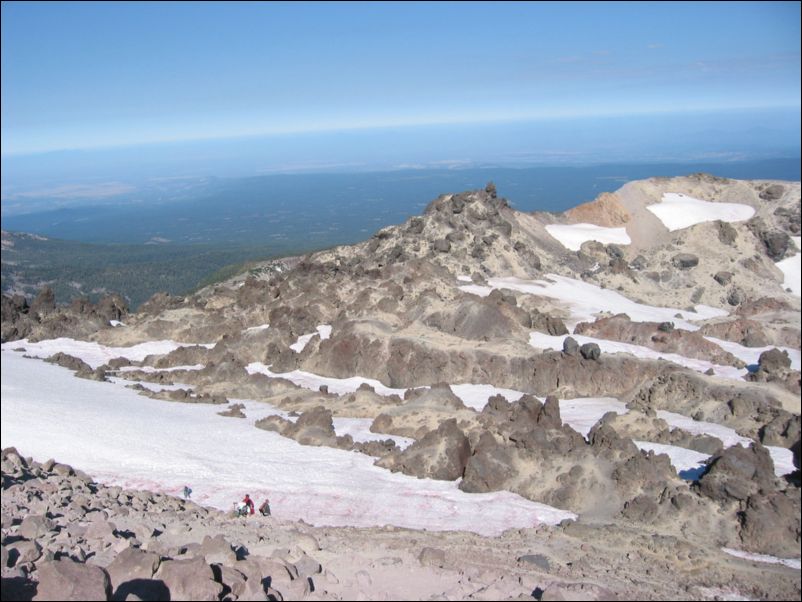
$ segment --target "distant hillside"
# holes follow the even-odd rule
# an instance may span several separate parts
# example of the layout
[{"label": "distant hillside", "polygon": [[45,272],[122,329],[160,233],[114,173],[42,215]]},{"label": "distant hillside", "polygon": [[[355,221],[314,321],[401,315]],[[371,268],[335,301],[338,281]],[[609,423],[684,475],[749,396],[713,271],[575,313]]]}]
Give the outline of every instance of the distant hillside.
[{"label": "distant hillside", "polygon": [[31,234],[2,231],[2,291],[34,295],[45,283],[51,286],[60,304],[84,296],[94,300],[106,292],[117,292],[124,295],[133,309],[160,290],[174,294],[186,293],[202,283],[208,283],[210,276],[224,268],[253,259],[268,259],[277,255],[278,250],[268,245],[235,246],[209,245],[173,245],[168,243],[135,245],[88,244],[48,238]]}]

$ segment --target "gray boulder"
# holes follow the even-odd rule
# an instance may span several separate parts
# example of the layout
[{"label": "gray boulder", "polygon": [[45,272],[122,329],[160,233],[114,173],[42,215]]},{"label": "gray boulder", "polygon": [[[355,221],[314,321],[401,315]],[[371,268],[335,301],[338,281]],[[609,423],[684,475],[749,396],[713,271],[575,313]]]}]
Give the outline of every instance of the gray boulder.
[{"label": "gray boulder", "polygon": [[771,201],[777,200],[781,198],[784,194],[785,190],[784,186],[780,184],[771,184],[764,189],[759,195],[760,198],[764,200]]},{"label": "gray boulder", "polygon": [[672,258],[672,263],[676,268],[685,270],[686,269],[690,269],[697,266],[699,262],[698,256],[688,253],[679,253]]},{"label": "gray boulder", "polygon": [[595,343],[585,343],[580,348],[580,355],[587,360],[598,360],[600,356],[601,352],[600,347]]},{"label": "gray boulder", "polygon": [[718,271],[713,277],[716,282],[722,286],[729,284],[733,276],[733,273],[728,271]]},{"label": "gray boulder", "polygon": [[779,261],[784,257],[791,243],[791,238],[784,232],[763,230],[760,237],[770,258],[774,261]]},{"label": "gray boulder", "polygon": [[67,558],[42,562],[37,566],[36,577],[38,581],[37,592],[33,600],[75,600],[86,601],[110,599],[112,593],[109,575],[104,569],[97,566],[79,563]]},{"label": "gray boulder", "polygon": [[436,251],[444,253],[448,253],[451,249],[451,242],[446,239],[439,239],[433,243],[433,247]]},{"label": "gray boulder", "polygon": [[221,584],[215,581],[213,571],[203,558],[198,557],[184,560],[169,560],[162,562],[154,577],[164,582],[170,593],[170,600],[218,600],[223,588]]},{"label": "gray boulder", "polygon": [[579,345],[576,340],[571,337],[566,337],[563,342],[563,352],[567,355],[574,356],[578,355],[579,351]]},{"label": "gray boulder", "polygon": [[55,527],[53,522],[44,516],[40,515],[28,515],[23,520],[18,530],[18,534],[27,539],[33,540],[42,537]]},{"label": "gray boulder", "polygon": [[232,548],[231,544],[220,534],[213,537],[206,536],[201,544],[199,553],[203,555],[207,563],[212,564],[220,564],[229,566],[233,566],[237,559],[236,554]]},{"label": "gray boulder", "polygon": [[775,373],[790,369],[791,365],[791,360],[787,352],[776,348],[762,352],[758,360],[759,369],[768,373]]}]

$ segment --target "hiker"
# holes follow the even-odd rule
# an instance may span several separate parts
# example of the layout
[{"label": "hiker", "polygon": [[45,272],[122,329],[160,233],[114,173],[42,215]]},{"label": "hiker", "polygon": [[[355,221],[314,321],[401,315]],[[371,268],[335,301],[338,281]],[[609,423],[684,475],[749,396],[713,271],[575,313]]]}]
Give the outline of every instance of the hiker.
[{"label": "hiker", "polygon": [[259,508],[259,511],[262,516],[270,516],[271,512],[269,504],[269,499],[266,499],[263,503]]},{"label": "hiker", "polygon": [[191,497],[192,490],[189,486],[185,485],[183,489],[183,496],[185,500],[187,500]]},{"label": "hiker", "polygon": [[243,498],[242,502],[249,510],[249,514],[253,515],[254,513],[254,504],[252,500],[249,496],[249,494],[246,494],[244,500]]}]

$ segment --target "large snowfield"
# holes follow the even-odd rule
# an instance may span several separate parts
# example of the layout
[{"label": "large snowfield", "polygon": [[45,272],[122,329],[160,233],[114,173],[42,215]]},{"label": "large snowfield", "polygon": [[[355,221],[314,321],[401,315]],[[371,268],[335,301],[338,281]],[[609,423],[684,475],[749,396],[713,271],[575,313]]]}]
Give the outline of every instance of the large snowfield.
[{"label": "large snowfield", "polygon": [[248,492],[257,502],[268,496],[276,517],[303,520],[315,525],[368,526],[387,525],[430,530],[468,530],[493,537],[506,529],[556,523],[576,516],[572,513],[532,502],[512,493],[465,494],[452,482],[413,478],[373,466],[373,457],[326,447],[303,446],[280,435],[255,428],[251,416],[246,420],[218,416],[220,405],[174,403],[146,398],[117,384],[75,378],[69,370],[8,351],[2,351],[2,447],[15,446],[22,453],[43,460],[51,457],[76,466],[106,483],[178,494],[185,483],[193,487],[193,500],[227,511]]}]

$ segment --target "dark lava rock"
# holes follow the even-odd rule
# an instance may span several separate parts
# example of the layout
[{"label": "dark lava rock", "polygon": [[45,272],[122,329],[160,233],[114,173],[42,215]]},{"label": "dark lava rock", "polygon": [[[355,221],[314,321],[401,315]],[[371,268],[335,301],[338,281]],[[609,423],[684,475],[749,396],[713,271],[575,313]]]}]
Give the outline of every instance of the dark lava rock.
[{"label": "dark lava rock", "polygon": [[724,244],[729,245],[733,245],[737,239],[737,232],[731,224],[721,221],[717,221],[718,229],[718,237],[720,241]]},{"label": "dark lava rock", "polygon": [[766,230],[761,233],[761,239],[766,249],[767,253],[772,260],[777,261],[781,260],[785,255],[791,243],[790,237],[785,232],[777,231],[770,231]]},{"label": "dark lava rock", "polygon": [[451,243],[446,239],[439,239],[433,243],[433,247],[436,251],[444,253],[448,253],[451,249]]},{"label": "dark lava rock", "polygon": [[575,356],[579,353],[579,345],[576,340],[571,337],[566,337],[563,342],[563,353],[568,355]]},{"label": "dark lava rock", "polygon": [[598,360],[600,356],[601,351],[597,343],[585,343],[580,348],[580,352],[583,358],[590,360]]},{"label": "dark lava rock", "polygon": [[768,451],[762,444],[756,443],[748,448],[737,445],[726,449],[709,459],[708,468],[697,484],[700,493],[720,503],[726,503],[732,501],[744,501],[759,490],[772,491],[774,481],[774,464]]},{"label": "dark lava rock", "polygon": [[458,427],[456,419],[452,418],[443,422],[436,430],[429,431],[426,435],[399,453],[383,458],[377,462],[378,466],[420,477],[442,480],[455,480],[463,476],[466,464],[471,454],[470,443],[463,431]]},{"label": "dark lava rock", "polygon": [[729,284],[733,276],[733,273],[728,271],[719,271],[713,276],[714,280],[722,286],[725,286]]},{"label": "dark lava rock", "polygon": [[760,198],[764,200],[771,201],[777,200],[782,197],[785,191],[784,185],[776,184],[771,184],[762,191],[759,195]]},{"label": "dark lava rock", "polygon": [[694,267],[698,265],[699,261],[698,256],[688,253],[679,253],[672,258],[672,264],[676,267],[680,269],[689,269]]},{"label": "dark lava rock", "polygon": [[791,365],[791,360],[787,352],[776,348],[762,352],[758,360],[759,369],[767,373],[781,372],[781,371],[790,369]]}]

